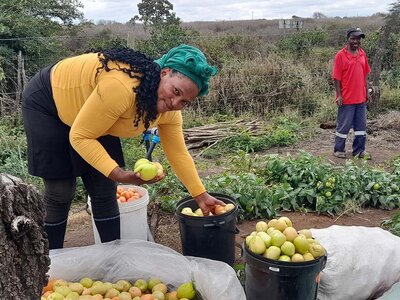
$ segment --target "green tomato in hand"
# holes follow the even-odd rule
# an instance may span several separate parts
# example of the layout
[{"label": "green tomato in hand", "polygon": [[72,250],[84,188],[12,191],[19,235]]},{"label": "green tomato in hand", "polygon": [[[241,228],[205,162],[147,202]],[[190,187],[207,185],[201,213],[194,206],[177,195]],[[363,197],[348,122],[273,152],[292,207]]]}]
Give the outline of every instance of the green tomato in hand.
[{"label": "green tomato in hand", "polygon": [[151,163],[142,163],[134,169],[135,174],[136,173],[140,173],[140,177],[142,180],[147,181],[151,180],[157,176],[158,170],[157,166]]}]

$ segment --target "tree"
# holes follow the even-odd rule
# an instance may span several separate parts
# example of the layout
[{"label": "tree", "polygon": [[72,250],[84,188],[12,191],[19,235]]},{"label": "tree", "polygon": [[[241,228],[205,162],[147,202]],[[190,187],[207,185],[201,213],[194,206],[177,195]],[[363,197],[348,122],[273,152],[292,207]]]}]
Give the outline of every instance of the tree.
[{"label": "tree", "polygon": [[392,3],[388,13],[385,18],[385,25],[382,26],[379,33],[378,44],[377,49],[375,53],[371,67],[371,74],[370,81],[372,82],[371,89],[370,107],[377,107],[379,103],[380,97],[380,77],[382,69],[383,63],[383,59],[388,50],[390,34],[396,32],[400,32],[400,0],[395,3]]},{"label": "tree", "polygon": [[83,13],[78,9],[84,7],[79,0],[21,0],[17,1],[13,0],[2,0],[0,4],[0,39],[11,38],[31,37],[38,36],[49,36],[63,32],[74,26],[75,21],[83,21]]},{"label": "tree", "polygon": [[44,208],[43,197],[33,186],[22,182],[20,179],[9,175],[0,173],[0,246],[0,262],[2,273],[0,280],[0,299],[39,299],[47,280],[47,271],[49,270],[50,262],[47,236],[42,225],[44,221],[45,212]]},{"label": "tree", "polygon": [[139,13],[128,22],[133,23],[138,20],[142,21],[145,29],[150,33],[150,39],[137,42],[136,48],[141,51],[152,57],[157,58],[173,47],[177,46],[182,43],[186,42],[188,34],[195,34],[195,32],[186,30],[182,28],[180,18],[177,17],[173,11],[173,5],[167,0],[142,0],[142,2],[138,4],[138,9]]},{"label": "tree", "polygon": [[145,28],[149,26],[156,25],[171,25],[175,24],[176,25],[180,24],[180,20],[173,11],[173,5],[167,0],[142,0],[142,2],[138,4],[138,11],[139,15],[135,15],[130,21],[130,23],[134,23],[137,21],[142,21]]},{"label": "tree", "polygon": [[16,90],[13,78],[17,78],[16,56],[20,51],[24,57],[29,57],[31,62],[26,69],[28,77],[34,73],[41,67],[57,61],[60,57],[65,55],[66,50],[59,36],[63,36],[68,35],[80,29],[84,23],[83,14],[79,9],[83,6],[79,0],[0,0],[0,66],[4,71],[4,78],[0,83],[0,90],[9,93],[15,93]]},{"label": "tree", "polygon": [[[84,21],[83,14],[79,9],[83,6],[79,0],[2,0],[0,3],[0,37],[2,47],[9,49],[15,54],[20,50],[24,54],[35,56],[39,51],[42,55],[50,52],[54,52],[57,48],[53,37],[58,36],[62,36],[72,32]],[[48,38],[50,42],[43,46],[39,41]],[[8,52],[8,49],[1,52]],[[10,61],[13,59],[8,57]],[[42,62],[46,64],[49,62]]]},{"label": "tree", "polygon": [[[58,51],[63,48],[52,37],[66,35],[77,28],[79,23],[83,21],[83,13],[78,9],[83,7],[79,0],[2,0],[0,3],[0,25],[1,55],[8,61],[12,62],[14,58],[19,51],[35,58],[39,52],[43,56],[51,56],[46,54]],[[3,65],[7,77],[15,77],[6,73],[11,69],[7,68]],[[37,41],[48,39],[45,45]],[[14,57],[4,56],[4,53],[11,53]],[[41,61],[43,65],[48,64],[50,61]]]},{"label": "tree", "polygon": [[[167,26],[155,25],[150,28],[150,39],[137,42],[137,49],[145,53],[151,57],[156,58],[160,57],[161,55],[165,53],[171,48],[183,43],[187,42],[187,31],[181,28],[180,25],[172,24]],[[191,32],[191,34],[196,34],[195,32]]]},{"label": "tree", "polygon": [[327,16],[321,12],[314,12],[312,16],[314,19],[323,19],[327,18]]}]

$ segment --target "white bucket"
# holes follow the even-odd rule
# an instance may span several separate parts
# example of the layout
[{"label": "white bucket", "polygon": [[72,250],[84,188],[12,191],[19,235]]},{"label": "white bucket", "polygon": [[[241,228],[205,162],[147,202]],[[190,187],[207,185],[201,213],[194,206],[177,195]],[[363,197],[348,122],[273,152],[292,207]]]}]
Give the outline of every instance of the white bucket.
[{"label": "white bucket", "polygon": [[[147,206],[149,202],[149,197],[148,192],[145,188],[137,186],[131,185],[119,185],[125,188],[133,188],[139,192],[142,197],[136,200],[132,200],[128,202],[118,203],[119,207],[120,215],[120,219],[121,239],[134,239],[147,240],[152,238],[150,232],[149,234],[147,219]],[[91,214],[92,224],[93,231],[95,244],[100,244],[101,242],[100,237],[98,232],[93,218],[93,214]],[[90,211],[91,209],[91,203],[89,196],[87,201]]]}]

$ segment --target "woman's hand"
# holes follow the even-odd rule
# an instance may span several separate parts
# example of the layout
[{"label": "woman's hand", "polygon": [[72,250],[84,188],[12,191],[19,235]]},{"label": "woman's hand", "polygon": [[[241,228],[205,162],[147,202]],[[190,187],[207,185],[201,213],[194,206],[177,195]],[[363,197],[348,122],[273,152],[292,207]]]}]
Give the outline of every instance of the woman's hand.
[{"label": "woman's hand", "polygon": [[198,196],[194,197],[195,200],[198,205],[202,211],[204,216],[208,216],[210,212],[214,214],[216,205],[226,206],[224,205],[226,205],[223,201],[219,200],[205,192],[206,193],[201,194]]},{"label": "woman's hand", "polygon": [[130,184],[138,185],[155,183],[161,180],[165,177],[165,172],[161,175],[157,175],[156,177],[151,180],[147,181],[142,180],[140,177],[140,173],[136,173],[132,171],[126,171],[119,167],[116,167],[110,174],[108,177],[112,180],[119,183]]}]

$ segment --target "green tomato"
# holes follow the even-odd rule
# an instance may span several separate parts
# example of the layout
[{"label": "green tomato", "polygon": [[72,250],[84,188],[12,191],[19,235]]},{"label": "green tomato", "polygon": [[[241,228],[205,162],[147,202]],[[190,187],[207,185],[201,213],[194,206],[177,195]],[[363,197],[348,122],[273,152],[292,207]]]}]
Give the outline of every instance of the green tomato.
[{"label": "green tomato", "polygon": [[332,196],[332,193],[329,191],[325,193],[325,196],[329,198],[330,197]]},{"label": "green tomato", "polygon": [[375,190],[379,190],[380,188],[380,184],[379,183],[375,183],[373,186],[374,191]]},{"label": "green tomato", "polygon": [[254,206],[250,206],[252,207],[249,207],[246,209],[248,213],[252,213],[254,209]]},{"label": "green tomato", "polygon": [[328,187],[332,187],[331,181],[330,183],[329,181],[325,183],[325,186]]},{"label": "green tomato", "polygon": [[321,197],[317,197],[316,203],[317,207],[317,208],[325,203],[325,200]]},{"label": "green tomato", "polygon": [[331,177],[327,180],[333,183],[335,183],[336,179],[333,177]]}]

